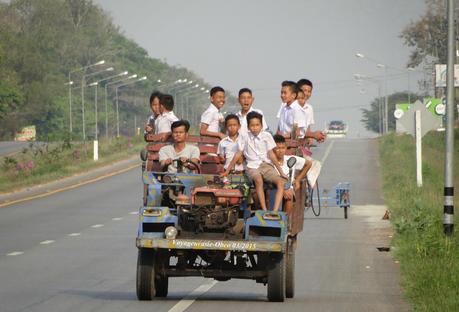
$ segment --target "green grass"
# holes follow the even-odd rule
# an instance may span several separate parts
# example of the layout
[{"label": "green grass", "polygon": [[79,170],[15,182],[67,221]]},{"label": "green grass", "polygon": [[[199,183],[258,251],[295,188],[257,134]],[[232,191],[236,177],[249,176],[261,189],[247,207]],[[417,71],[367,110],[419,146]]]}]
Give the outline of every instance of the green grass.
[{"label": "green grass", "polygon": [[125,159],[139,154],[140,149],[146,145],[142,136],[134,138],[128,138],[122,137],[117,139],[107,140],[103,140],[99,142],[99,159],[97,162],[93,160],[93,149],[92,142],[87,142],[85,146],[82,142],[64,142],[41,145],[34,143],[30,143],[29,146],[13,156],[0,158],[0,193],[10,192],[18,189],[34,185],[48,182],[109,164],[115,161]]},{"label": "green grass", "polygon": [[[414,311],[459,311],[459,235],[456,234],[449,238],[444,237],[442,224],[443,212],[444,161],[444,133],[430,133],[423,138],[423,187],[418,188],[416,184],[415,151],[415,143],[413,137],[406,135],[401,136],[393,134],[382,138],[380,142],[380,155],[383,177],[383,184],[385,200],[391,212],[391,218],[395,231],[395,235],[392,243],[395,251],[394,256],[400,261],[402,278],[402,287]],[[455,132],[455,184],[456,188],[455,205],[456,210],[455,221],[455,232],[459,231],[458,217],[459,199],[459,131]]]}]

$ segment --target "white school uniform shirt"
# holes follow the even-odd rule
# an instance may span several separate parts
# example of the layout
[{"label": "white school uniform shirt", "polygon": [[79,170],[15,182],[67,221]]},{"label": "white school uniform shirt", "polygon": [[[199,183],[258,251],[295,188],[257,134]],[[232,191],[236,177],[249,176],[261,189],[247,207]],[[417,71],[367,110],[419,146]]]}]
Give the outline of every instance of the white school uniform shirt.
[{"label": "white school uniform shirt", "polygon": [[257,169],[263,161],[269,162],[268,151],[272,150],[276,145],[274,141],[273,137],[270,133],[265,131],[261,131],[257,136],[253,135],[250,131],[247,135],[240,135],[237,142],[239,151],[242,151],[244,155],[246,160],[246,164],[247,168]]},{"label": "white school uniform shirt", "polygon": [[292,132],[293,126],[296,123],[300,129],[305,127],[305,121],[301,117],[300,106],[296,100],[289,105],[286,104],[281,107],[279,117],[279,123],[278,130],[284,134],[288,134]]},{"label": "white school uniform shirt", "polygon": [[164,112],[159,116],[156,118],[155,123],[155,134],[158,134],[171,132],[171,127],[172,123],[178,120],[179,120],[176,116],[173,111],[168,111],[170,112]]},{"label": "white school uniform shirt", "polygon": [[201,123],[207,124],[208,125],[208,129],[207,130],[211,132],[220,132],[220,122],[223,122],[224,118],[222,114],[219,110],[215,105],[211,103],[209,107],[204,112],[201,117]]},{"label": "white school uniform shirt", "polygon": [[[241,110],[240,111],[236,113],[240,121],[241,127],[239,131],[240,134],[244,134],[245,135],[249,132],[248,128],[247,119],[247,115],[243,116]],[[254,111],[257,112],[263,116],[262,121],[263,128],[261,129],[264,131],[268,129],[268,126],[265,119],[262,111],[258,109],[254,109],[253,107],[250,107],[249,111],[247,113]]]},{"label": "white school uniform shirt", "polygon": [[[218,155],[222,155],[224,156],[226,160],[225,162],[224,169],[227,169],[233,158],[235,154],[239,151],[238,146],[237,140],[239,136],[234,141],[228,136],[219,141],[217,152]],[[240,171],[244,170],[244,168],[242,164],[236,164],[233,170]]]},{"label": "white school uniform shirt", "polygon": [[305,104],[302,108],[300,104],[299,106],[299,110],[302,115],[301,114],[301,119],[305,121],[305,126],[304,128],[300,128],[300,138],[304,137],[309,126],[314,124],[314,117],[313,110],[312,106],[308,103],[305,103]]},{"label": "white school uniform shirt", "polygon": [[290,155],[284,155],[284,159],[282,164],[280,166],[284,174],[288,177],[289,173],[289,169],[287,165],[287,161],[292,157],[296,158],[297,161],[296,162],[292,169],[293,169],[292,174],[292,182],[294,179],[296,169],[297,170],[302,170],[306,162],[307,161],[303,158],[298,156]]}]

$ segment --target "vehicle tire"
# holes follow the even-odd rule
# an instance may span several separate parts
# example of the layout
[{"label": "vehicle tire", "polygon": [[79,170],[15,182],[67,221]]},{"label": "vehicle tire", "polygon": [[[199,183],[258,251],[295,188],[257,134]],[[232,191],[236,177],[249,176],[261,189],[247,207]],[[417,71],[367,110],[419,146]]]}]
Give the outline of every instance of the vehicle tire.
[{"label": "vehicle tire", "polygon": [[344,206],[344,218],[347,219],[348,219],[348,207],[346,206]]},{"label": "vehicle tire", "polygon": [[165,267],[166,263],[169,263],[169,256],[167,252],[160,252],[158,251],[155,256],[155,274],[156,272],[155,279],[155,283],[156,291],[155,296],[158,297],[167,297],[168,293],[168,277],[165,273]]},{"label": "vehicle tire", "polygon": [[146,248],[139,248],[138,251],[137,272],[136,277],[136,291],[138,300],[151,300],[156,295],[155,282],[156,282],[155,275],[155,254],[154,250]]},{"label": "vehicle tire", "polygon": [[285,264],[284,255],[280,255],[280,257],[276,259],[272,259],[272,261],[275,261],[274,266],[271,270],[268,271],[268,278],[267,295],[269,302],[283,302],[285,297]]},{"label": "vehicle tire", "polygon": [[[288,244],[288,247],[286,255],[286,262],[285,283],[285,292],[286,298],[294,298],[295,278],[294,280],[295,272],[295,255],[294,242],[292,241]],[[295,238],[292,238],[288,240],[293,240]]]},{"label": "vehicle tire", "polygon": [[158,297],[167,297],[168,293],[168,277],[163,275],[159,275],[158,273],[155,278],[156,293],[155,296]]}]

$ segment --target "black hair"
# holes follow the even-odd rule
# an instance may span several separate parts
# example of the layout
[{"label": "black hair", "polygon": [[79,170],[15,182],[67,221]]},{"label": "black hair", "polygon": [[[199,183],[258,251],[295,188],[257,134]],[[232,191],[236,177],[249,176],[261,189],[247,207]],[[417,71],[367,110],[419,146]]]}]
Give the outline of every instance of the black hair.
[{"label": "black hair", "polygon": [[210,93],[211,98],[215,93],[220,92],[226,93],[225,92],[225,91],[222,87],[218,86],[214,86],[216,87],[211,88]]},{"label": "black hair", "polygon": [[276,134],[273,137],[273,138],[276,144],[277,143],[284,143],[286,142],[285,138],[282,135]]},{"label": "black hair", "polygon": [[168,111],[172,111],[174,107],[174,100],[172,96],[173,95],[165,94],[161,94],[159,98],[160,102],[160,104],[164,106]]},{"label": "black hair", "polygon": [[263,120],[263,116],[259,113],[255,111],[252,111],[248,113],[246,117],[247,121],[247,125],[251,124],[250,123],[250,120],[253,119],[257,119],[261,122],[260,123],[264,122],[261,120]]},{"label": "black hair", "polygon": [[305,85],[307,85],[311,87],[311,89],[313,88],[313,84],[310,80],[306,79],[301,79],[299,80],[298,80],[297,84],[298,88],[300,88]]},{"label": "black hair", "polygon": [[185,126],[185,130],[188,134],[188,132],[190,128],[190,123],[186,120],[177,120],[171,124],[171,131],[173,131],[173,129],[183,126]]},{"label": "black hair", "polygon": [[251,96],[252,94],[252,90],[248,88],[241,88],[239,91],[238,96],[240,97],[243,93],[248,92]]},{"label": "black hair", "polygon": [[238,116],[234,114],[230,114],[226,116],[225,119],[225,126],[226,126],[229,120],[233,119],[237,120],[238,124],[240,124],[240,121]]},{"label": "black hair", "polygon": [[286,80],[287,81],[283,81],[281,85],[283,87],[289,87],[291,91],[295,94],[299,93],[298,92],[298,88],[299,89],[297,85],[294,81],[290,81]]},{"label": "black hair", "polygon": [[157,91],[153,91],[150,96],[150,102],[149,100],[150,105],[151,105],[155,98],[161,99],[160,98],[162,94],[161,92]]}]

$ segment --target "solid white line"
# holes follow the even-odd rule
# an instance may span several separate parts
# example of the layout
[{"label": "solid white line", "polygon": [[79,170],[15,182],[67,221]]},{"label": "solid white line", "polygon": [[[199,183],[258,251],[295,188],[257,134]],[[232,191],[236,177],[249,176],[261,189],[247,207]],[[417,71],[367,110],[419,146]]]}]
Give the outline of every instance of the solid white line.
[{"label": "solid white line", "polygon": [[328,146],[324,155],[321,161],[322,167],[324,164],[324,163],[328,157],[335,142],[333,139]]},{"label": "solid white line", "polygon": [[122,217],[116,217],[111,219],[114,221],[119,221],[123,219]]},{"label": "solid white line", "polygon": [[99,228],[105,226],[102,224],[96,224],[91,226],[93,228]]},{"label": "solid white line", "polygon": [[8,253],[7,256],[16,256],[24,254],[24,252],[20,251],[16,251],[14,252]]},{"label": "solid white line", "polygon": [[216,283],[217,285],[217,281],[214,280],[209,283],[205,284],[204,284],[198,287],[183,299],[181,300],[168,311],[169,312],[182,312],[186,310],[190,305],[192,305],[195,300],[202,295],[212,288]]},{"label": "solid white line", "polygon": [[67,235],[70,237],[74,237],[79,236],[82,234],[80,233],[71,233]]},{"label": "solid white line", "polygon": [[51,244],[55,242],[54,240],[46,240],[39,243],[42,245],[46,245]]}]

